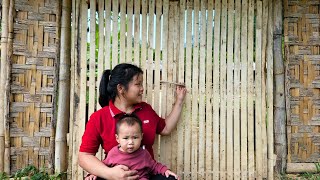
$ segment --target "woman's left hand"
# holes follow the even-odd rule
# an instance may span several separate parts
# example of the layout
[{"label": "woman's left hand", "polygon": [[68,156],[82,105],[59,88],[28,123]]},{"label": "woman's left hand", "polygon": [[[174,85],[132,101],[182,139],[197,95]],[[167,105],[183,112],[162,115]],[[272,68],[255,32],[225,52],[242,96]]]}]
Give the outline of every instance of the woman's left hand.
[{"label": "woman's left hand", "polygon": [[176,93],[177,95],[176,100],[181,103],[183,103],[184,100],[187,92],[187,90],[185,86],[179,86],[179,84],[176,88]]}]

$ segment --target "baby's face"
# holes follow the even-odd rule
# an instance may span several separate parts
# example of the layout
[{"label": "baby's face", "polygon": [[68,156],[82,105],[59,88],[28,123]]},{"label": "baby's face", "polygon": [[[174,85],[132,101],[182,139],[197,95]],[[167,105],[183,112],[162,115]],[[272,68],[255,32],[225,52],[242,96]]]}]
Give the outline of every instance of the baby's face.
[{"label": "baby's face", "polygon": [[132,153],[139,149],[142,139],[142,134],[138,124],[136,123],[132,126],[128,126],[128,124],[126,123],[122,123],[118,130],[118,135],[116,135],[116,139],[120,146],[120,151],[128,153]]}]

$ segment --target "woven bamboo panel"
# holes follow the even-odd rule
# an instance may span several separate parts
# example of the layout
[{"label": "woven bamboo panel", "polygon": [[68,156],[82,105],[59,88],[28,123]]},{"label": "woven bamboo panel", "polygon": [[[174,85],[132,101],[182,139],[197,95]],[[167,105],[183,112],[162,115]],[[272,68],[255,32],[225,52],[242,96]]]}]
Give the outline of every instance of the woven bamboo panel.
[{"label": "woven bamboo panel", "polygon": [[288,141],[288,163],[319,162],[320,154],[319,150],[320,146],[320,88],[320,50],[319,27],[320,16],[319,11],[319,1],[307,1],[285,0],[285,41],[287,64],[286,63],[287,83],[287,107],[288,119],[287,123]]},{"label": "woven bamboo panel", "polygon": [[52,128],[53,122],[54,103],[55,97],[56,71],[57,52],[59,52],[57,46],[57,24],[56,22],[57,14],[56,10],[58,6],[57,1],[51,0],[34,0],[30,1],[22,0],[16,0],[15,5],[16,15],[14,25],[13,57],[12,61],[10,103],[10,116],[11,120],[10,124],[11,162],[11,173],[30,164],[40,168],[46,167],[50,172],[53,168],[52,149],[53,136],[54,134]]}]

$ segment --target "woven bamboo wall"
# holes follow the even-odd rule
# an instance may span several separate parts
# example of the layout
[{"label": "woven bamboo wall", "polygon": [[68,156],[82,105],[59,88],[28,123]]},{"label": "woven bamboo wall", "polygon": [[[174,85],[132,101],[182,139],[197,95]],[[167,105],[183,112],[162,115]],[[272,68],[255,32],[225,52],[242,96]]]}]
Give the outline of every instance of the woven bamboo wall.
[{"label": "woven bamboo wall", "polygon": [[288,163],[310,163],[319,162],[320,154],[320,141],[319,137],[320,127],[320,40],[319,36],[320,26],[320,3],[316,0],[305,1],[285,0],[284,2],[285,14],[284,25],[285,45],[286,65],[287,119],[288,145]]},{"label": "woven bamboo wall", "polygon": [[54,0],[15,0],[15,7],[16,13],[14,19],[14,35],[11,78],[10,107],[10,136],[11,152],[10,157],[11,173],[30,164],[40,168],[44,167],[49,169],[52,173],[53,163],[53,152],[54,132],[53,128],[54,124],[54,110],[56,87],[56,68],[59,40],[58,25],[58,1]]}]

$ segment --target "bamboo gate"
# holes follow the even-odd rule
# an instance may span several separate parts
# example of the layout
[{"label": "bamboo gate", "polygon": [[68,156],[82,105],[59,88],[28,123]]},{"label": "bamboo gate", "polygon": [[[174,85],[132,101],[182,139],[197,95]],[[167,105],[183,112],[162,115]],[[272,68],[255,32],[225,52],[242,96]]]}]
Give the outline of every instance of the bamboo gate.
[{"label": "bamboo gate", "polygon": [[[188,0],[174,1],[164,0],[90,1],[91,7],[86,0],[72,1],[72,8],[53,0],[2,0],[2,24],[8,25],[1,30],[1,45],[0,112],[1,116],[0,127],[0,171],[13,172],[29,164],[34,164],[39,167],[47,167],[52,172],[55,164],[53,160],[68,158],[69,179],[83,179],[83,170],[78,166],[77,154],[88,115],[99,108],[96,101],[98,84],[103,70],[111,68],[122,61],[138,64],[144,71],[145,101],[151,104],[159,115],[164,116],[170,112],[174,97],[174,87],[159,81],[179,82],[185,83],[189,91],[181,119],[176,130],[169,136],[159,137],[154,147],[159,161],[167,165],[183,179],[206,179],[273,178],[273,167],[275,163],[273,133],[273,2],[268,0],[243,0],[227,1]],[[60,89],[67,80],[71,80],[70,98],[59,89],[60,97],[57,101],[58,82]],[[68,114],[70,101],[70,119],[64,127],[56,116],[61,110]],[[68,140],[67,156],[53,156],[62,149],[54,149],[62,142]],[[68,136],[57,137],[55,133],[61,130],[60,124],[63,130],[69,131]],[[72,22],[68,23],[70,19],[63,19],[65,10],[72,12]],[[66,47],[67,41],[60,41],[60,37],[64,39],[71,38],[71,51]],[[72,23],[71,36],[62,29],[67,28]],[[61,73],[67,73],[69,67],[72,73],[60,79]],[[71,55],[71,65],[63,61]],[[62,117],[68,119],[69,115]]]},{"label": "bamboo gate", "polygon": [[77,163],[77,154],[85,124],[88,115],[95,111],[98,107],[96,99],[97,95],[97,88],[102,71],[113,67],[120,62],[128,62],[136,64],[144,70],[145,101],[151,104],[157,113],[163,116],[170,112],[174,98],[174,87],[159,81],[164,81],[185,83],[189,91],[181,119],[178,124],[176,131],[169,136],[159,138],[155,146],[158,155],[157,159],[168,166],[175,172],[184,179],[255,178],[273,178],[273,168],[275,160],[273,147],[273,20],[272,1],[264,0],[209,1],[197,0],[191,1],[147,0],[137,1],[129,0],[124,3],[120,0],[106,1],[99,1],[91,0],[89,8],[86,1],[73,2],[72,13],[76,16],[73,20],[72,38],[71,87],[73,94],[71,94],[71,114],[70,123],[71,131],[69,135],[71,171],[73,180],[77,177],[82,178],[83,172]]}]

